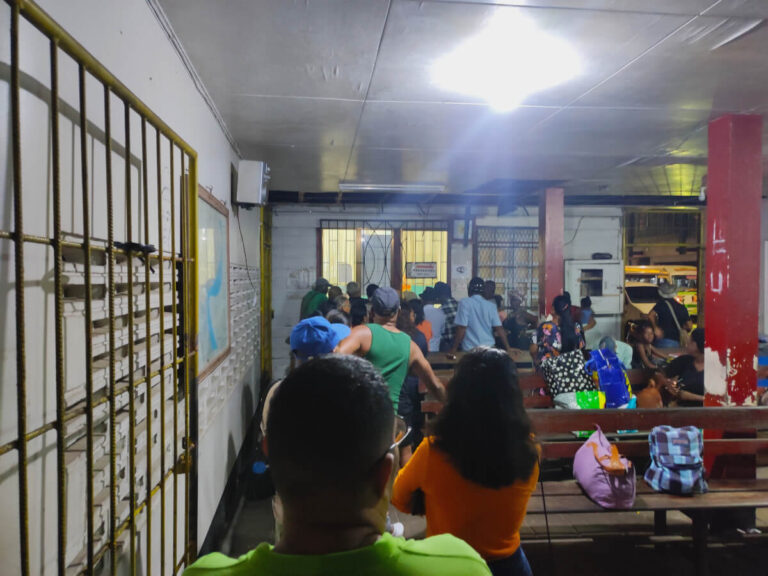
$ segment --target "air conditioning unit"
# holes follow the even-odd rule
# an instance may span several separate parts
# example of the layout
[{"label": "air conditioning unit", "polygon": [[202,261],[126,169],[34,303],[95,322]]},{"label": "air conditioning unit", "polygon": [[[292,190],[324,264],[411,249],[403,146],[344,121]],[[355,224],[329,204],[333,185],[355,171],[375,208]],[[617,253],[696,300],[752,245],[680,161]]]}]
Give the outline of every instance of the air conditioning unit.
[{"label": "air conditioning unit", "polygon": [[265,162],[259,161],[240,161],[238,169],[236,191],[235,197],[232,200],[232,204],[238,206],[246,208],[266,204],[267,202],[268,183],[270,179],[270,171],[269,167]]}]

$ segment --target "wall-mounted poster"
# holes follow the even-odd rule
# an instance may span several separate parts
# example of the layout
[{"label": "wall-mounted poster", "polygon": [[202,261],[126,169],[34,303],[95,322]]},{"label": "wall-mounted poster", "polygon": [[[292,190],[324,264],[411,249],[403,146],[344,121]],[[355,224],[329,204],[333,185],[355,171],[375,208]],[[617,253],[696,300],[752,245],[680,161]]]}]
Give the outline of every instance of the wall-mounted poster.
[{"label": "wall-mounted poster", "polygon": [[406,278],[421,278],[432,279],[438,277],[438,266],[437,262],[406,262]]},{"label": "wall-mounted poster", "polygon": [[198,219],[198,298],[199,302],[198,317],[198,364],[201,378],[206,376],[219,365],[230,352],[229,262],[229,212],[224,204],[203,188],[199,186]]}]

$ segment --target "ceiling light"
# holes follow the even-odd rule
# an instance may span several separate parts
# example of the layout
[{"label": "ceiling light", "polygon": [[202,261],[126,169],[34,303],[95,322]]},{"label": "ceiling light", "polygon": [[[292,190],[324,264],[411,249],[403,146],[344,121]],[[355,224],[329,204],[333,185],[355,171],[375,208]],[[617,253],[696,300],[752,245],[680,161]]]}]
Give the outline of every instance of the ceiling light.
[{"label": "ceiling light", "polygon": [[365,183],[353,182],[340,182],[338,188],[340,192],[373,192],[396,193],[410,193],[433,194],[439,194],[445,192],[447,186],[440,184],[422,183],[394,184],[387,184]]},{"label": "ceiling light", "polygon": [[483,30],[434,63],[432,70],[432,82],[442,89],[484,99],[497,111],[508,111],[514,109],[530,95],[565,82],[580,73],[580,59],[568,43],[539,29],[533,22],[523,17],[516,10],[502,9],[497,11]]}]

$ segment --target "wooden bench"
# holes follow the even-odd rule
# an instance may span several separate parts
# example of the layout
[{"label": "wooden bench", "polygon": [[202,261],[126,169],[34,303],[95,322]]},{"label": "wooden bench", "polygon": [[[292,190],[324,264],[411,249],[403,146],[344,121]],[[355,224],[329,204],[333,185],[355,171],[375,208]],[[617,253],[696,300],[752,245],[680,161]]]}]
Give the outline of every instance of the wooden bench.
[{"label": "wooden bench", "polygon": [[[691,425],[709,430],[728,431],[744,431],[744,436],[753,435],[755,430],[768,428],[768,408],[746,407],[725,407],[721,408],[672,408],[648,410],[532,410],[528,412],[541,447],[543,460],[572,458],[585,440],[575,438],[569,431],[594,429],[596,423],[607,435],[622,430],[636,430],[647,431],[658,425],[684,426]],[[663,533],[666,528],[666,512],[670,510],[684,511],[692,520],[692,535],[697,573],[707,574],[706,552],[709,521],[714,510],[768,507],[768,481],[751,479],[709,480],[709,493],[683,496],[656,493],[647,486],[642,477],[645,470],[637,469],[637,496],[632,511],[654,511],[654,527],[657,534]],[[528,514],[556,514],[609,513],[615,511],[603,509],[587,498],[575,481],[541,482],[530,500]],[[751,437],[734,439],[705,439],[704,452],[706,456],[744,455],[756,455],[768,452],[768,439]],[[621,453],[631,459],[649,457],[647,433],[629,435],[616,442]]]},{"label": "wooden bench", "polygon": [[[523,395],[525,409],[532,409],[553,408],[552,398],[544,392],[546,388],[546,384],[542,376],[530,370],[520,369],[518,373],[518,382]],[[428,396],[422,403],[422,412],[433,415],[438,413],[442,407],[442,403]],[[630,383],[633,387],[646,383],[645,372],[641,370],[627,370]],[[453,369],[434,369],[435,374],[446,384],[453,375]],[[420,383],[419,392],[427,394],[427,389]]]}]

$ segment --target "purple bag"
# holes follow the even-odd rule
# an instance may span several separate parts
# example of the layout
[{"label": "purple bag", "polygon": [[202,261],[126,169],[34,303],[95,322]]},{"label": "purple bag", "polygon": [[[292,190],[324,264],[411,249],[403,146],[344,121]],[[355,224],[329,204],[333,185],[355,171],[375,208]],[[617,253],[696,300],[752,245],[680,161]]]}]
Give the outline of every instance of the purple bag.
[{"label": "purple bag", "polygon": [[636,487],[636,476],[634,467],[630,461],[619,455],[617,447],[609,442],[598,426],[597,429],[579,449],[575,455],[573,465],[573,475],[588,497],[603,508],[616,509],[628,509],[632,507],[635,499]]}]

